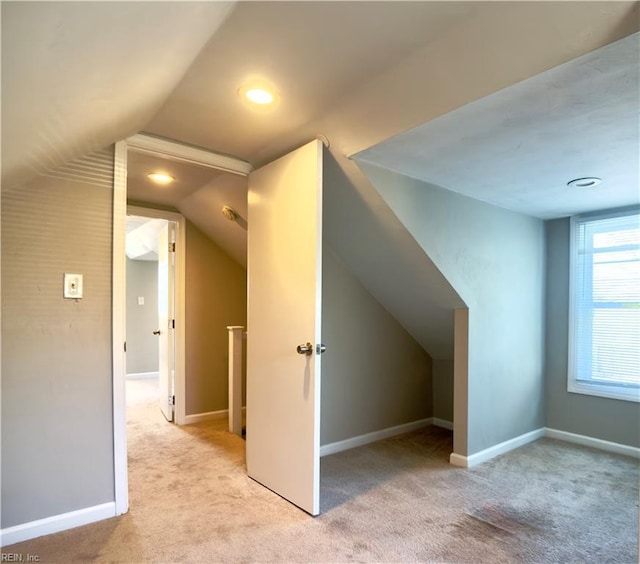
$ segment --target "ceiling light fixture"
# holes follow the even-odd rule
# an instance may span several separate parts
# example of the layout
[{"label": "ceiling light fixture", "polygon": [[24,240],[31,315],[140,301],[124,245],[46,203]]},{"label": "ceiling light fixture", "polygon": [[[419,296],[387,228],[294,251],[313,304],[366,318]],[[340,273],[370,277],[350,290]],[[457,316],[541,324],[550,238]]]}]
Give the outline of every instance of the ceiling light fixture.
[{"label": "ceiling light fixture", "polygon": [[602,180],[597,177],[584,177],[582,178],[578,178],[567,182],[567,186],[571,187],[582,188],[587,188],[594,187],[601,184]]},{"label": "ceiling light fixture", "polygon": [[161,185],[167,185],[175,181],[175,178],[165,173],[158,172],[148,173],[147,177],[154,182]]},{"label": "ceiling light fixture", "polygon": [[251,84],[253,85],[246,85],[240,88],[238,92],[243,99],[255,106],[260,106],[264,107],[273,106],[278,100],[278,93],[272,88],[261,85]]},{"label": "ceiling light fixture", "polygon": [[236,221],[238,217],[237,213],[234,209],[229,206],[226,205],[222,207],[221,212],[224,217],[231,221]]},{"label": "ceiling light fixture", "polygon": [[248,100],[257,104],[265,105],[273,103],[274,98],[273,94],[265,90],[257,88],[253,88],[248,90],[245,95]]}]

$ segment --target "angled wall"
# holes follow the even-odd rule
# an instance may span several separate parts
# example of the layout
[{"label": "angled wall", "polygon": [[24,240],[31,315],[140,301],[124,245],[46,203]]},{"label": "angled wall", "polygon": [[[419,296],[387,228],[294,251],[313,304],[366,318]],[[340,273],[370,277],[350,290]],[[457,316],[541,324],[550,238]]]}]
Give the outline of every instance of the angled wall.
[{"label": "angled wall", "polygon": [[323,252],[322,295],[322,338],[327,350],[322,359],[321,413],[321,446],[403,424],[415,422],[433,416],[432,359],[388,311],[369,293],[335,254],[325,244]]},{"label": "angled wall", "polygon": [[[342,307],[332,312],[323,296],[323,337],[337,339],[344,365],[326,357],[323,361],[323,415],[322,444],[424,418],[431,417],[436,409],[443,414],[451,414],[453,398],[446,390],[452,388],[454,349],[454,311],[466,304],[354,163],[335,151],[324,151],[323,245],[331,251],[323,267],[325,295],[334,294]],[[363,396],[357,400],[362,407],[351,412],[353,420],[341,427],[325,420],[336,415],[327,405],[334,400],[346,404],[339,395],[352,384],[356,393]],[[374,409],[373,413],[363,413],[362,406],[375,407],[381,392],[387,393],[389,402],[397,402],[386,414]],[[465,409],[457,424],[465,431],[456,434],[455,441],[466,439],[466,395],[460,392],[455,400]],[[437,359],[446,361],[440,367],[436,402],[431,363]],[[354,353],[349,357],[350,348],[342,343],[354,343]],[[382,336],[386,334],[394,336],[387,344]],[[344,300],[352,291],[358,299]],[[334,365],[340,375],[333,381]],[[361,323],[360,318],[378,322]]]},{"label": "angled wall", "polygon": [[191,415],[228,409],[228,335],[227,326],[233,325],[246,326],[246,270],[191,222],[187,220],[186,239],[186,334],[185,341],[186,369],[186,414]]},{"label": "angled wall", "polygon": [[373,297],[378,300],[433,359],[453,359],[454,308],[465,307],[464,302],[434,263],[353,162],[336,153],[324,152],[324,198],[323,202],[324,224],[324,241],[335,253]]},{"label": "angled wall", "polygon": [[398,217],[466,303],[468,307],[468,423],[466,452],[456,452],[461,455],[468,456],[510,439],[542,427],[544,423],[543,337],[544,333],[544,233],[542,221],[496,207],[401,175],[373,165],[361,163],[362,170]]}]

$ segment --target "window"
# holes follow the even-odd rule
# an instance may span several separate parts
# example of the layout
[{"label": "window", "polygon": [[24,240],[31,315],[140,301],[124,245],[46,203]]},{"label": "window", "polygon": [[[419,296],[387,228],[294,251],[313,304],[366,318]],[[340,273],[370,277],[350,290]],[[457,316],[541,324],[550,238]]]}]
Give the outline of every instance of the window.
[{"label": "window", "polygon": [[569,346],[569,391],[612,398],[640,401],[640,209],[627,210],[604,214],[574,217],[571,221],[571,240]]}]

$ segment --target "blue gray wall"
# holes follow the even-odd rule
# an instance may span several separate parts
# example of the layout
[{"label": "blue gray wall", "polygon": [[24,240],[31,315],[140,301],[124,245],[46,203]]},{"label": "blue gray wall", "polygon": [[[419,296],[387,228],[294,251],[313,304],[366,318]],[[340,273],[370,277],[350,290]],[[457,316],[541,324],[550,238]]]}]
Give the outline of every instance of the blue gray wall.
[{"label": "blue gray wall", "polygon": [[568,348],[569,283],[570,234],[569,218],[546,221],[547,268],[546,273],[546,360],[545,364],[546,380],[546,426],[551,428],[636,447],[640,447],[640,405],[635,402],[605,398],[567,392]]},{"label": "blue gray wall", "polygon": [[[469,309],[468,366],[468,397],[467,446],[462,441],[453,446],[457,454],[468,456],[507,440],[544,426],[544,349],[544,227],[542,221],[478,201],[363,162],[361,168],[384,199],[467,305]],[[464,415],[454,412],[454,424]],[[458,452],[458,445],[463,445],[465,452]]]},{"label": "blue gray wall", "polygon": [[[112,398],[112,327],[111,322],[113,148],[82,159],[2,194],[2,498],[2,528],[114,501]],[[84,274],[84,298],[77,301],[63,298],[63,276],[64,272]]]},{"label": "blue gray wall", "polygon": [[453,422],[454,396],[454,364],[453,360],[443,359],[433,359],[433,417],[439,419],[449,422]]},{"label": "blue gray wall", "polygon": [[[153,335],[153,331],[158,329],[158,261],[133,260],[126,258],[126,335],[127,347],[126,364],[127,374],[158,372],[159,368],[159,340],[157,336]],[[144,304],[140,305],[138,301],[139,296],[144,299]]]},{"label": "blue gray wall", "polygon": [[433,415],[432,362],[430,357],[399,323],[364,287],[337,256],[325,246],[323,253],[322,284],[322,338],[328,349],[322,360],[321,413],[321,445],[428,418]]}]

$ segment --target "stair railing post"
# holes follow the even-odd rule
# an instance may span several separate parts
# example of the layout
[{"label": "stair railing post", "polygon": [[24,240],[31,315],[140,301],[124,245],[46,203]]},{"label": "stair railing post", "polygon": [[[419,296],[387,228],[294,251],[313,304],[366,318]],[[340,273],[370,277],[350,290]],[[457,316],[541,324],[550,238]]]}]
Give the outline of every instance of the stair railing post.
[{"label": "stair railing post", "polygon": [[242,367],[244,326],[228,326],[229,336],[229,364],[228,369],[229,387],[228,409],[229,427],[229,431],[242,437]]}]

